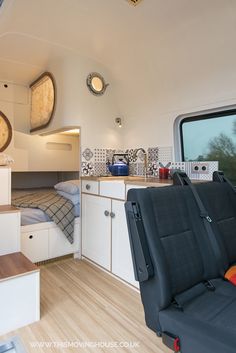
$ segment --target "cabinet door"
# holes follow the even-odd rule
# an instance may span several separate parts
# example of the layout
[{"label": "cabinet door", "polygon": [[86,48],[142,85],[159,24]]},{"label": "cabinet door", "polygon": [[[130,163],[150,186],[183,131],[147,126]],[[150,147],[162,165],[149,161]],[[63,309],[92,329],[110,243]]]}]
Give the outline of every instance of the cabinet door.
[{"label": "cabinet door", "polygon": [[112,200],[112,211],[113,215],[112,222],[112,272],[116,275],[133,285],[138,287],[138,283],[139,282],[135,281],[132,260],[128,231],[126,221],[126,216],[125,214],[124,201]]},{"label": "cabinet door", "polygon": [[30,232],[25,232],[21,233],[21,252],[29,259],[33,262],[38,262],[46,260],[49,258],[48,249],[48,230],[46,229],[41,229],[43,230],[39,230]]},{"label": "cabinet door", "polygon": [[[74,234],[74,240],[73,244],[70,243],[59,227],[54,227],[49,229],[49,258],[54,258],[66,255],[67,254],[71,254],[79,251],[78,237],[77,234]],[[75,231],[78,231],[78,228],[76,226]]]},{"label": "cabinet door", "polygon": [[83,194],[82,197],[82,255],[86,257],[105,268],[110,270],[111,260],[111,219],[110,215],[111,207],[111,199],[96,196]]}]

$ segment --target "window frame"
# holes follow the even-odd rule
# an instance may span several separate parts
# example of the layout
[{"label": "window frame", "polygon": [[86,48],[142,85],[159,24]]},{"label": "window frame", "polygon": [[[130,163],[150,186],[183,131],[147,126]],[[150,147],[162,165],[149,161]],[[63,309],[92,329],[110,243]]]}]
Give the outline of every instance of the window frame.
[{"label": "window frame", "polygon": [[229,105],[231,106],[227,106],[216,108],[194,112],[187,114],[182,114],[177,117],[174,122],[174,144],[175,156],[175,160],[178,161],[186,162],[184,159],[184,153],[183,132],[182,127],[185,122],[189,122],[193,121],[204,120],[214,118],[222,117],[226,115],[228,116],[231,115],[236,115],[236,105]]}]

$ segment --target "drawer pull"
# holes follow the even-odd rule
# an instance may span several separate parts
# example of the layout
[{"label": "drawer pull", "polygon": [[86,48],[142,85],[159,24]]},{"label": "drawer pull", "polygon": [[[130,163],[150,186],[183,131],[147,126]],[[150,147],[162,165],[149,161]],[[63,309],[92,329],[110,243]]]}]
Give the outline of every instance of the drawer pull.
[{"label": "drawer pull", "polygon": [[111,218],[115,218],[115,213],[113,212],[111,212],[110,215]]},{"label": "drawer pull", "polygon": [[29,239],[33,239],[33,235],[31,235],[30,234]]},{"label": "drawer pull", "polygon": [[90,190],[91,186],[88,184],[86,184],[86,190]]},{"label": "drawer pull", "polygon": [[110,215],[108,214],[110,214],[108,210],[106,210],[105,209],[104,214],[106,217]]}]

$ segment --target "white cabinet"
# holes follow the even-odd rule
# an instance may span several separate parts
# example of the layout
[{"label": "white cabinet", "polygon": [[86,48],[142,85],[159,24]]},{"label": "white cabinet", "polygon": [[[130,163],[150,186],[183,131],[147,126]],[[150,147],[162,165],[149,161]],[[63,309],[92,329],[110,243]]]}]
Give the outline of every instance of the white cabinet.
[{"label": "white cabinet", "polygon": [[[20,212],[16,210],[16,209],[12,211],[13,208],[10,205],[9,207],[5,206],[1,206],[0,209],[0,255],[3,255],[20,251]],[[5,211],[2,211],[4,207]]]},{"label": "white cabinet", "polygon": [[61,229],[53,224],[51,226],[49,229],[49,259],[54,258],[66,255],[67,254],[78,253],[80,249],[79,239],[80,235],[80,223],[79,218],[76,218],[75,222],[74,223],[74,241],[72,244],[66,239],[65,235],[61,230]]},{"label": "white cabinet", "polygon": [[[83,180],[84,186],[82,196],[82,255],[111,272],[115,275],[138,288],[139,284],[135,280],[128,232],[124,205],[125,195],[129,189],[146,188],[146,185],[125,184],[122,180],[102,180],[94,185],[95,181]],[[164,186],[169,184],[156,183],[156,187]],[[98,196],[89,195],[98,192]]]},{"label": "white cabinet", "polygon": [[24,255],[33,262],[38,262],[49,259],[48,240],[48,231],[49,230],[45,229],[43,230],[39,230],[21,233],[21,250]]},{"label": "white cabinet", "polygon": [[110,215],[111,209],[111,200],[107,198],[90,195],[83,194],[82,197],[82,254],[86,257],[108,270],[112,269],[111,268],[111,219]]},{"label": "white cabinet", "polygon": [[131,253],[124,206],[124,201],[122,201],[86,194],[82,194],[82,255],[108,270],[122,279],[133,285],[138,286],[138,282],[135,281],[134,276]]},{"label": "white cabinet", "polygon": [[71,244],[58,226],[53,222],[48,222],[29,225],[23,226],[21,228],[21,250],[23,254],[27,257],[33,262],[38,262],[74,253],[79,253],[80,248],[80,218],[76,218],[74,225],[74,242]]},{"label": "white cabinet", "polygon": [[0,184],[1,188],[0,197],[0,205],[10,205],[11,203],[11,169],[8,167],[0,167]]},{"label": "white cabinet", "polygon": [[112,273],[113,273],[128,282],[133,285],[138,286],[138,282],[136,280],[135,282],[132,260],[128,231],[126,222],[126,218],[124,205],[124,201],[112,200],[112,211],[113,215],[112,222]]}]

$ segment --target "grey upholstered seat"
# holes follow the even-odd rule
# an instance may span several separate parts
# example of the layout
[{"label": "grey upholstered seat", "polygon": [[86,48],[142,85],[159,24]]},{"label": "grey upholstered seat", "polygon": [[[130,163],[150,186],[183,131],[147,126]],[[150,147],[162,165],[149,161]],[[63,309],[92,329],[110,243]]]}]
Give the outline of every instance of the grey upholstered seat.
[{"label": "grey upholstered seat", "polygon": [[[215,257],[215,253],[206,230],[197,205],[190,188],[181,186],[172,186],[171,187],[140,189],[129,190],[127,206],[130,203],[138,205],[146,241],[153,269],[153,274],[147,280],[140,282],[140,288],[147,326],[159,334],[167,332],[180,338],[182,353],[231,353],[235,352],[236,342],[236,287],[222,279],[222,273],[226,268],[226,264],[234,261],[232,251],[229,256],[222,244],[222,261]],[[128,225],[131,243],[137,241],[133,226],[134,218],[126,206]],[[219,224],[216,224],[215,230],[219,239],[219,249],[221,244]],[[234,204],[229,203],[230,212],[227,211],[226,218],[228,217]],[[133,251],[134,262],[140,260],[135,258],[135,252]]]}]

